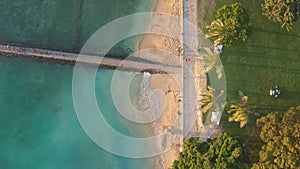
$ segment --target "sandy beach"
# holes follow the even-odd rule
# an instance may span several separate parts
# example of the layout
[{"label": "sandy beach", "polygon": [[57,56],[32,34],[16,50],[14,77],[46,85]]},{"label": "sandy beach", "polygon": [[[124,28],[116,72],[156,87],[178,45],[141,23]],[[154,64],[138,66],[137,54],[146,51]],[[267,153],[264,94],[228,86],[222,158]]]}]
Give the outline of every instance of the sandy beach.
[{"label": "sandy beach", "polygon": [[[177,84],[178,79],[175,79],[173,75],[167,74],[155,74],[151,76],[151,90],[159,90],[163,92],[167,101],[166,106],[161,117],[161,121],[162,129],[164,130],[172,126],[177,116],[176,112],[180,111],[181,101],[181,91],[180,84]],[[160,35],[151,34],[147,34],[142,37],[136,47],[140,50],[151,49],[145,52],[151,52],[146,54],[147,56],[151,56],[152,61],[158,62],[162,64],[173,64],[170,63],[173,59],[178,61],[182,58],[182,54],[178,50],[182,47],[181,42],[173,38]],[[177,0],[157,0],[154,12],[164,13],[176,16],[182,18],[182,5],[181,1]],[[178,24],[178,27],[174,28],[174,25],[170,26],[171,22],[161,22],[160,19],[154,16],[151,21],[149,29],[162,29],[168,31],[171,29],[178,29],[182,30],[181,24]],[[163,161],[164,168],[171,168],[174,160],[177,159],[179,152],[179,147],[174,147],[163,155],[164,158]],[[161,50],[166,52],[156,52],[155,49]],[[169,58],[171,57],[178,57],[176,58]]]},{"label": "sandy beach", "polygon": [[[151,89],[154,90],[160,90],[164,92],[166,100],[167,100],[166,106],[163,113],[161,117],[161,121],[162,129],[165,130],[169,128],[173,125],[175,120],[178,116],[176,112],[180,111],[181,107],[181,100],[180,85],[175,81],[177,81],[172,75],[166,74],[155,74],[157,75],[152,75],[151,80]],[[177,158],[179,151],[179,147],[174,147],[163,155],[164,159],[163,158],[165,168],[171,168],[173,161]]]},{"label": "sandy beach", "polygon": [[[179,40],[167,36],[155,34],[146,34],[141,37],[137,44],[136,48],[140,50],[144,56],[150,56],[149,60],[150,59],[157,62],[167,64],[172,64],[168,63],[173,59],[169,56],[174,55],[179,58],[180,53],[178,51],[183,47]],[[160,32],[157,30],[162,30],[171,34],[171,32],[176,32],[173,30],[178,30],[177,32],[182,32],[181,25],[183,23],[178,23],[178,25],[174,25],[174,20],[172,23],[171,18],[167,17],[162,17],[155,15],[153,15],[151,22],[148,29],[155,32]],[[181,18],[182,18],[182,5],[181,1],[177,0],[158,0],[154,9],[154,12],[163,13]],[[142,50],[148,49],[146,52]]]}]

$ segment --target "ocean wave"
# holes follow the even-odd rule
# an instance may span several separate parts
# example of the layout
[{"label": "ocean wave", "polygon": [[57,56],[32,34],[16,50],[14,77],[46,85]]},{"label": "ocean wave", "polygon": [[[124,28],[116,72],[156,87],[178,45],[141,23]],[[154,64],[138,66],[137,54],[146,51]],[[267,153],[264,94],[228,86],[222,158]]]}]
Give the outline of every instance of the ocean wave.
[{"label": "ocean wave", "polygon": [[[139,104],[143,111],[147,112],[148,117],[145,118],[149,118],[154,119],[160,116],[160,105],[158,96],[152,91],[151,86],[151,74],[146,72],[145,72],[143,76],[143,78],[142,82],[140,86],[140,99]],[[163,132],[162,122],[160,118],[158,118],[158,119],[152,122],[151,123],[152,133],[153,135],[157,135]],[[165,159],[166,159],[164,154],[160,154],[162,155],[159,155],[156,162],[157,166],[157,168],[165,169]],[[160,150],[162,145],[153,145],[156,146]]]},{"label": "ocean wave", "polygon": [[156,94],[152,91],[150,86],[151,82],[151,74],[147,73],[144,73],[143,79],[141,84],[140,87],[140,96],[139,105],[144,113],[145,111],[147,115],[146,119],[150,120],[152,119],[156,119],[160,114],[160,106],[159,99]]}]

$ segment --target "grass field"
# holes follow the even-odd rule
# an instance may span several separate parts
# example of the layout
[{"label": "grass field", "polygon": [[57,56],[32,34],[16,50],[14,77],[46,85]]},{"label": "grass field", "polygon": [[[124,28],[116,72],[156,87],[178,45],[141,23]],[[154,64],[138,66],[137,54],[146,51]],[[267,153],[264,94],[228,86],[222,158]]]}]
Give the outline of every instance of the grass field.
[{"label": "grass field", "polygon": [[[253,25],[248,39],[244,42],[233,44],[232,46],[224,48],[221,58],[225,71],[227,83],[227,100],[236,99],[238,96],[238,90],[242,91],[249,96],[249,105],[257,107],[257,111],[262,115],[272,111],[285,111],[290,107],[300,105],[300,21],[296,21],[293,26],[293,30],[289,32],[281,28],[279,24],[269,21],[266,17],[262,15],[261,6],[262,0],[241,1],[235,0],[214,0],[216,9],[226,4],[230,4],[236,2],[242,2],[248,12],[250,17],[250,21]],[[248,158],[244,160],[257,161],[259,146],[259,132],[255,126],[256,116],[251,116],[248,123],[245,128],[239,130],[238,123],[227,123],[228,115],[226,112],[222,118],[221,125],[226,132],[233,135],[240,136],[241,140],[248,144],[247,148],[255,150],[246,150]],[[269,97],[269,90],[276,85],[279,85],[283,91],[279,98]],[[205,17],[205,21],[209,24],[212,20],[214,11],[205,11],[205,15],[200,17]],[[204,25],[199,25],[203,32]],[[199,0],[199,6],[202,0]]]},{"label": "grass field", "polygon": [[[300,22],[296,22],[293,26],[293,30],[289,32],[281,28],[279,24],[274,23],[266,19],[262,14],[260,5],[262,1],[258,0],[254,0],[250,1],[244,1],[243,3],[250,16],[250,21],[253,25],[248,40],[244,42],[235,44],[233,46],[224,48],[221,58],[225,69],[228,89],[228,99],[237,97],[237,91],[240,90],[249,96],[249,101],[251,105],[256,106],[262,110],[284,110],[292,106],[296,106],[300,104]],[[283,91],[279,98],[270,97],[269,92],[270,88],[275,85],[279,85]],[[233,0],[216,0],[216,8],[220,7],[224,5],[237,2]]]},{"label": "grass field", "polygon": [[[250,21],[253,25],[248,39],[244,42],[237,43],[223,49],[223,53],[221,57],[223,65],[224,65],[228,88],[228,99],[236,98],[238,89],[242,91],[249,96],[250,105],[255,105],[261,109],[274,110],[285,110],[292,106],[300,105],[300,27],[300,21],[295,22],[293,26],[293,30],[289,32],[284,29],[281,29],[280,25],[267,20],[261,13],[260,0],[254,0],[252,1],[243,1],[244,6],[247,10],[250,16]],[[282,95],[278,98],[273,98],[269,96],[269,91],[272,85],[279,85],[283,90]],[[216,8],[239,1],[235,0],[215,0]],[[208,24],[212,20],[214,11],[205,11],[205,17]],[[199,26],[203,29],[203,24]]]}]

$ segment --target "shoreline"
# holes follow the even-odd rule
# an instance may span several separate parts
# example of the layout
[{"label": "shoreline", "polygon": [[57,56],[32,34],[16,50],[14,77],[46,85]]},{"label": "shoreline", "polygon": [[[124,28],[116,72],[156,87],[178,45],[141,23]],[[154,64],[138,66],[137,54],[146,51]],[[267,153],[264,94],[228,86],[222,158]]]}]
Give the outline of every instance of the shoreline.
[{"label": "shoreline", "polygon": [[[153,124],[153,129],[156,134],[157,134],[163,131],[172,129],[174,127],[172,127],[175,121],[179,116],[176,114],[178,111],[182,112],[181,97],[181,90],[179,84],[176,83],[176,79],[172,75],[166,74],[156,74],[151,76],[151,90],[158,90],[164,93],[163,94],[162,96],[158,96],[160,100],[164,100],[165,102],[163,104],[164,109],[160,118],[160,120]],[[177,146],[173,146],[172,148],[158,157],[158,164],[163,168],[167,168],[165,169],[171,168],[174,160],[178,158],[179,152],[179,147]]]},{"label": "shoreline", "polygon": [[[163,130],[170,129],[178,116],[175,113],[179,111],[182,112],[182,107],[181,99],[182,93],[181,84],[177,84],[175,76],[168,74],[155,74],[151,76],[150,82],[151,84],[150,86],[151,90],[158,90],[162,93],[162,96],[158,96],[160,101],[164,100],[163,106],[159,105],[165,108],[164,109],[160,118],[157,122],[152,124],[153,131],[157,134]],[[177,53],[177,48],[183,45],[179,41],[162,35],[150,34],[146,34],[139,37],[136,46],[137,50],[151,49],[158,50],[162,50],[166,51],[170,53]],[[154,9],[153,7],[153,12],[165,13],[171,15],[175,15],[181,18],[183,17],[182,10],[182,2],[179,0],[157,0]],[[178,157],[180,148],[177,146],[175,146],[166,152],[158,156],[157,168],[162,168],[166,169],[171,168],[174,160]],[[172,22],[170,20],[168,23],[158,24],[160,18],[152,17],[148,27],[148,29],[152,29],[161,28],[167,30],[167,31],[173,28],[168,25]],[[162,54],[149,51],[151,52],[143,55],[150,56],[151,61],[156,60],[154,61],[163,65],[168,63],[165,62],[169,56],[162,56]],[[182,24],[179,24],[178,27],[182,33]],[[179,60],[183,57],[180,55]],[[160,25],[156,27],[152,25]],[[171,56],[174,57],[178,57],[178,56]]]},{"label": "shoreline", "polygon": [[[183,40],[182,34],[180,35],[179,36],[180,40],[175,39],[175,38],[158,34],[153,33],[149,34],[145,34],[139,37],[136,44],[136,49],[142,51],[141,53],[142,54],[141,58],[162,64],[172,64],[175,62],[170,60],[171,55],[176,55],[180,58],[183,58],[178,55],[182,55],[181,52],[177,52],[182,49],[182,44],[183,43],[179,42]],[[176,16],[182,19],[183,15],[182,12],[182,2],[179,0],[157,0],[154,9],[153,7],[153,12],[167,14],[165,15]],[[181,30],[181,34],[183,31],[182,27],[182,23],[181,23],[174,27],[174,24],[168,16],[161,18],[156,15],[153,15],[147,29],[151,29],[151,32],[156,32],[156,30],[161,33],[161,30],[166,30],[167,32],[174,33],[168,30],[176,29]],[[143,56],[147,56],[149,58],[143,58]],[[143,50],[148,50],[144,52]]]},{"label": "shoreline", "polygon": [[[134,50],[139,50],[140,48],[140,44],[143,40],[144,39],[144,35],[139,35],[136,39],[136,43],[134,47],[136,49]],[[158,1],[160,0],[154,0],[154,2],[152,8],[151,7],[150,12],[154,12],[156,9],[158,5]]]},{"label": "shoreline", "polygon": [[[176,112],[179,111],[184,113],[183,106],[183,101],[181,101],[183,94],[183,86],[176,86],[172,75],[164,75],[156,74],[151,77],[151,90],[159,90],[165,93],[166,102],[167,106],[163,112],[162,112],[160,124],[162,126],[162,130],[167,129],[173,124],[176,117]],[[173,0],[165,1],[167,0],[157,0],[157,5],[153,12],[159,12],[179,16],[182,20],[184,16],[184,7],[188,7],[190,15],[186,18],[196,25],[197,25],[197,5],[197,1],[190,0],[183,5],[183,1]],[[162,50],[168,51],[170,53],[175,53],[179,51],[180,47],[184,47],[182,44],[177,42],[169,37],[164,37],[160,35],[145,34],[140,40],[137,45],[139,50],[147,49]],[[188,63],[192,71],[191,75],[195,76],[190,80],[194,81],[197,93],[194,101],[198,103],[200,91],[207,87],[207,81],[206,74],[204,71],[204,66],[201,60],[194,58],[196,55],[192,53],[181,53],[180,51],[178,55],[180,62],[186,57],[192,58],[197,61]],[[179,144],[173,147],[168,151],[158,157],[160,167],[165,168],[171,168],[174,160],[178,158],[179,153],[183,147],[182,139]],[[194,112],[197,119],[190,132],[187,137],[196,136],[193,134],[199,135],[201,132],[203,127],[202,118],[202,110],[200,109],[200,105],[197,105]],[[163,29],[172,33],[171,29],[177,29],[176,25],[169,25],[165,23],[160,23],[158,18],[156,22],[153,16],[149,29]],[[150,53],[144,56],[150,56],[150,60],[154,60],[162,65],[169,64],[165,61],[170,58],[168,58],[162,53],[150,51]],[[183,73],[179,73],[180,85],[189,84]],[[180,29],[182,34],[180,36],[181,40],[183,41],[184,24],[178,24],[178,28]],[[198,43],[194,43],[196,48],[198,47]],[[170,57],[176,57],[175,55]],[[157,127],[156,125],[153,130]]]}]

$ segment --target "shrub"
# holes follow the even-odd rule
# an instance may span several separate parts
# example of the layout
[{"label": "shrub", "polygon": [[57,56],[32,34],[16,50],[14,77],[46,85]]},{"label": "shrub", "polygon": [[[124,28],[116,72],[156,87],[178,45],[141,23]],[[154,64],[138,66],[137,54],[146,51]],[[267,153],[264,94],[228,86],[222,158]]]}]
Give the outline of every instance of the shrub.
[{"label": "shrub", "polygon": [[241,3],[235,3],[230,5],[226,5],[220,8],[216,11],[215,19],[211,24],[206,26],[207,30],[207,32],[206,37],[215,39],[214,40],[214,45],[222,44],[227,45],[229,45],[237,41],[244,41],[246,40],[248,36],[247,37],[248,30],[250,26],[249,21],[249,17],[245,9],[242,5]]},{"label": "shrub", "polygon": [[262,12],[268,19],[281,24],[282,29],[283,28],[285,27],[287,31],[290,31],[292,28],[292,23],[295,19],[295,15],[298,3],[299,3],[298,0],[264,0],[264,2],[262,5]]}]

